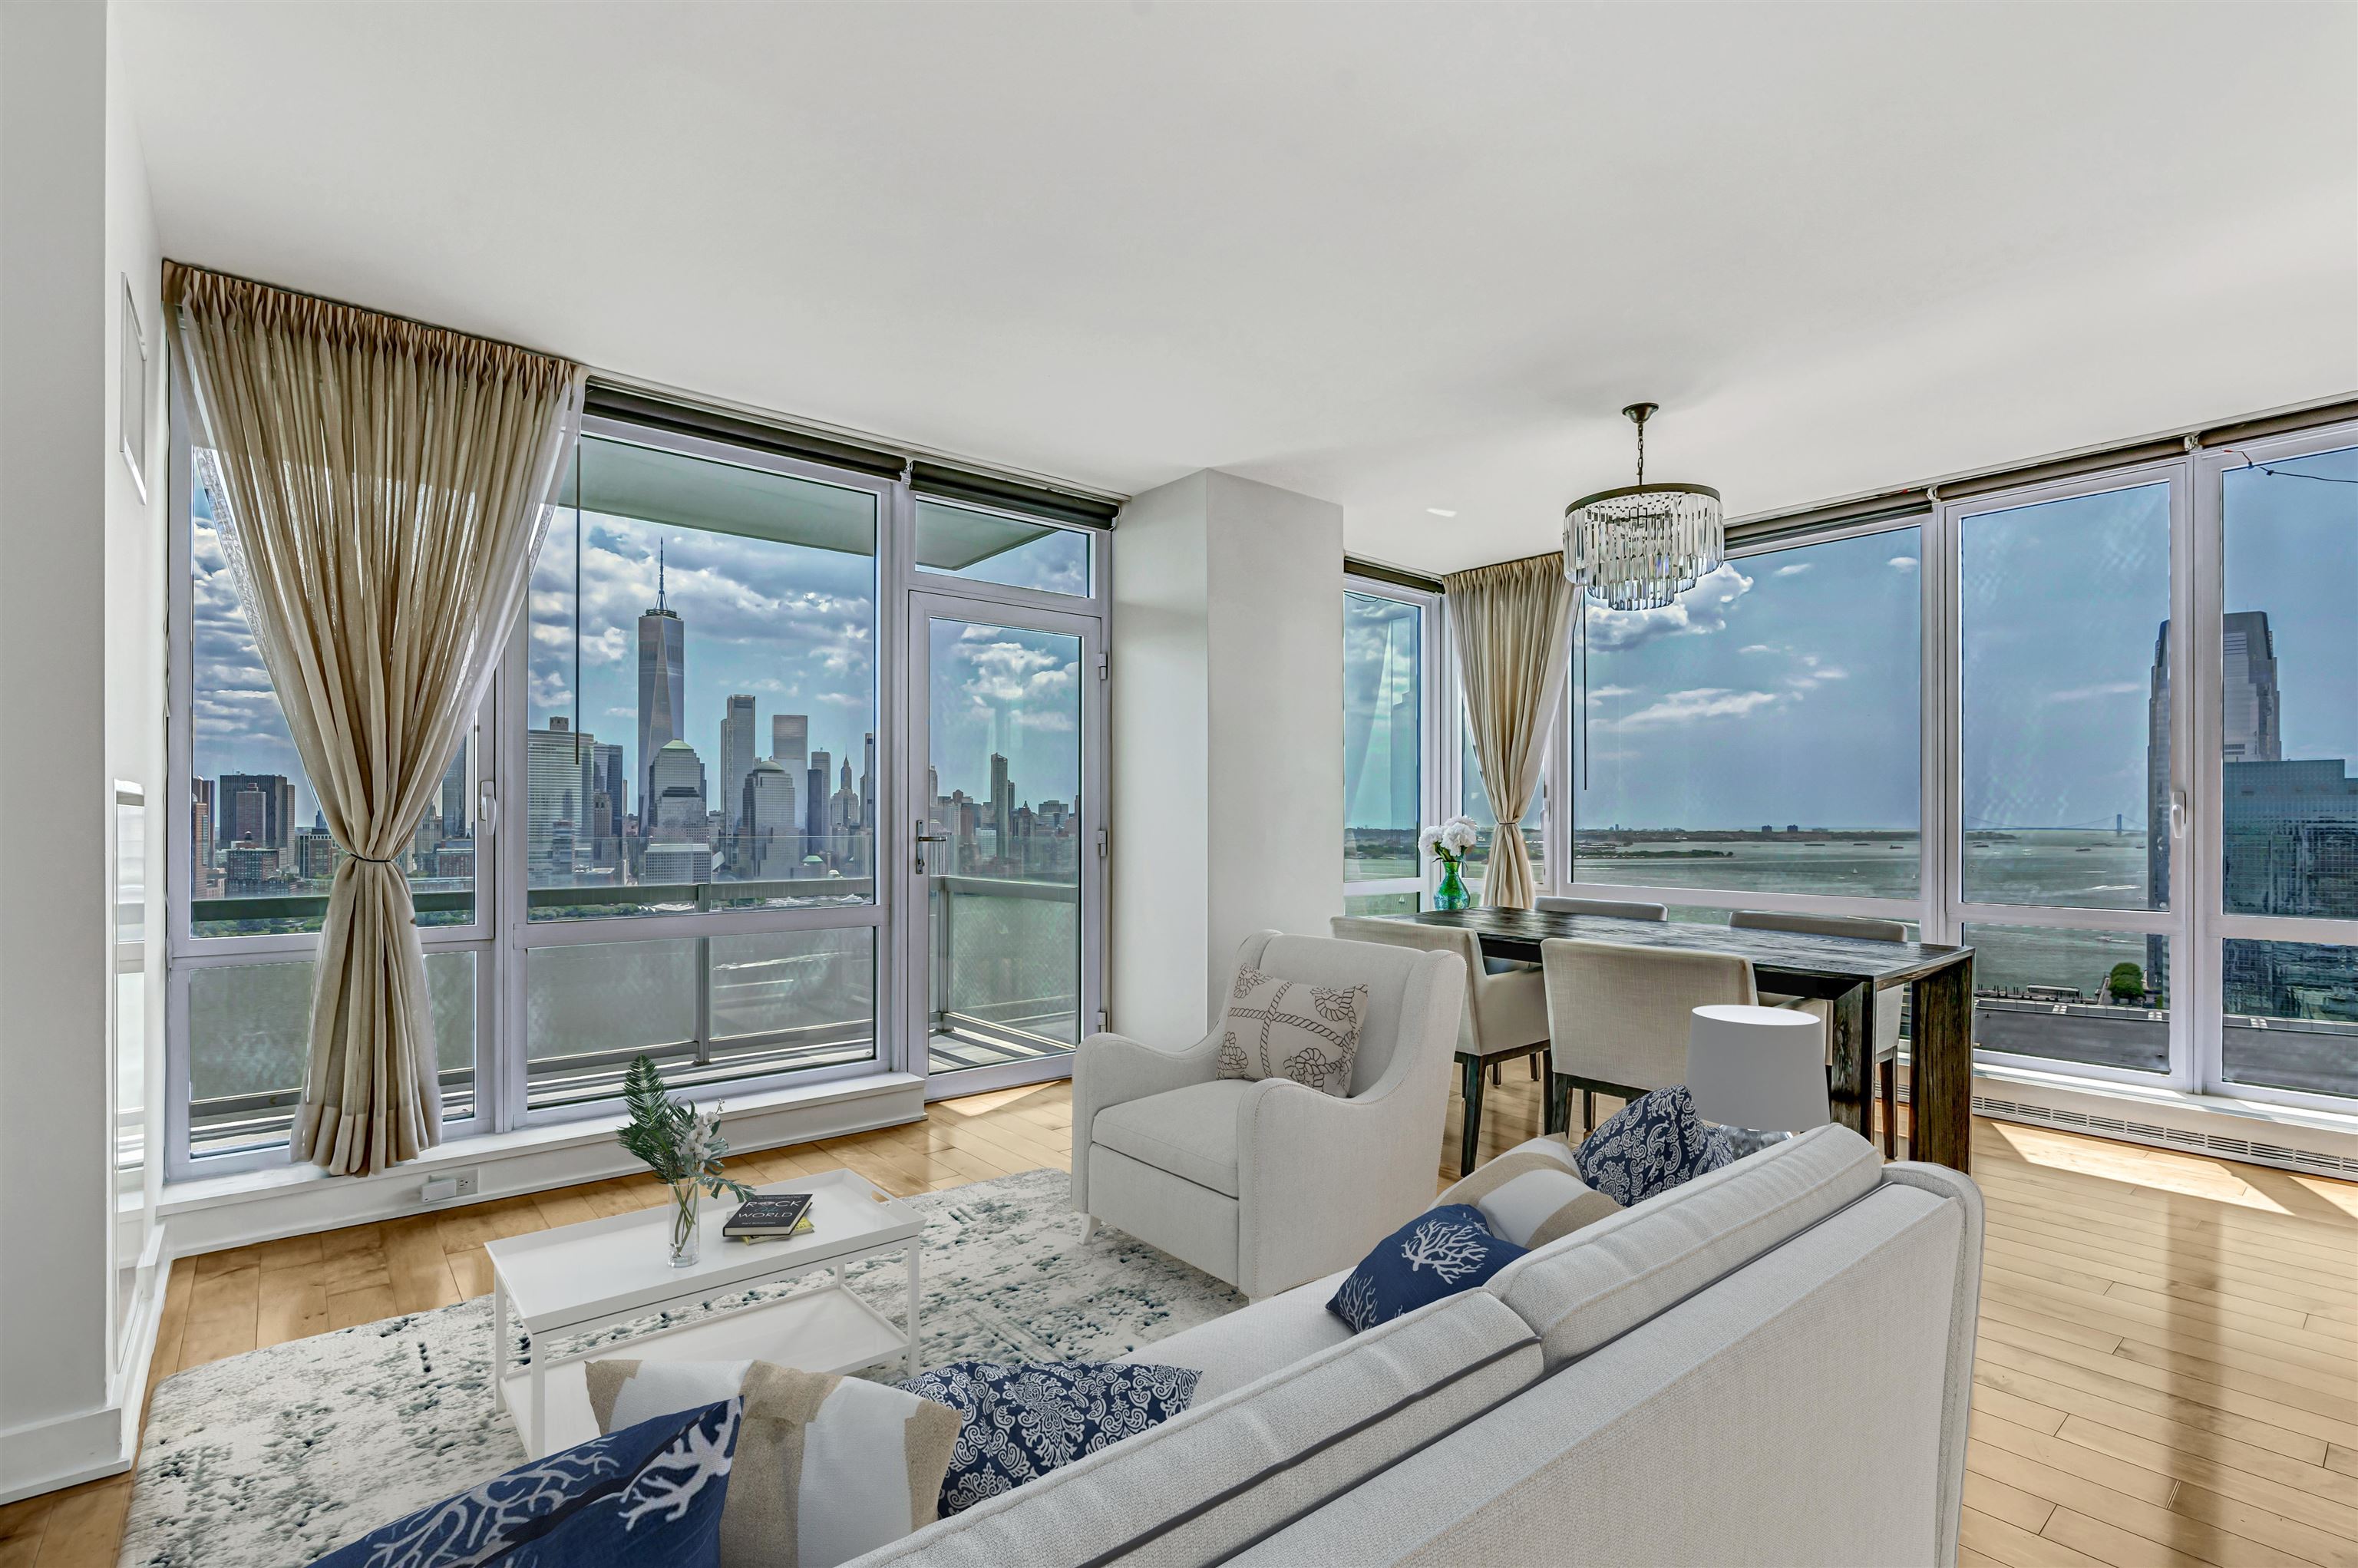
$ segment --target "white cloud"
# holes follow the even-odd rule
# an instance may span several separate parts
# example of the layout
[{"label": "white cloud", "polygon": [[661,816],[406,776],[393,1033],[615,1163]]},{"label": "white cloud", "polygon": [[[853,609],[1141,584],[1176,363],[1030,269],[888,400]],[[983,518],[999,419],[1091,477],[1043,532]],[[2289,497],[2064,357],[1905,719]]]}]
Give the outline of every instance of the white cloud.
[{"label": "white cloud", "polygon": [[1606,699],[1633,695],[1634,688],[1610,685],[1591,689],[1588,694],[1588,702],[1593,706],[1599,705]]},{"label": "white cloud", "polygon": [[1779,579],[1793,577],[1804,574],[1812,569],[1812,563],[1796,563],[1780,567],[1775,569],[1772,576]]},{"label": "white cloud", "polygon": [[1589,647],[1612,653],[1636,647],[1664,636],[1682,634],[1710,634],[1725,629],[1733,604],[1753,587],[1753,579],[1744,576],[1731,564],[1724,564],[1670,605],[1655,611],[1618,611],[1602,609],[1592,603],[1587,609]]},{"label": "white cloud", "polygon": [[2049,703],[2074,703],[2139,692],[2147,689],[2143,682],[2121,681],[2096,684],[2050,692],[2044,695],[2042,701]]},{"label": "white cloud", "polygon": [[1751,655],[1775,653],[1780,650],[1768,643],[1753,643],[1743,646],[1736,651],[1741,654]]},{"label": "white cloud", "polygon": [[1904,570],[1912,570],[1918,567],[1919,561],[1915,556],[1902,556],[1891,557],[1887,564],[1892,568]]},{"label": "white cloud", "polygon": [[1608,726],[1617,730],[1666,727],[1720,718],[1741,718],[1779,700],[1774,693],[1764,691],[1742,691],[1715,687],[1704,687],[1677,692]]}]

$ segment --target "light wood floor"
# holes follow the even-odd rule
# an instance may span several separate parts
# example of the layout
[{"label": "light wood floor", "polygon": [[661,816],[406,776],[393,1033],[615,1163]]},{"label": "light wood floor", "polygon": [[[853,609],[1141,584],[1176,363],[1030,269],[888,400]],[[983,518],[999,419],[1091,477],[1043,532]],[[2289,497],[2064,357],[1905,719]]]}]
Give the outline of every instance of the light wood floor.
[{"label": "light wood floor", "polygon": [[[1975,1175],[1987,1197],[1988,1230],[1961,1567],[2070,1568],[2100,1563],[2121,1568],[2358,1568],[2358,1185],[2006,1124],[1975,1122]],[[186,1367],[354,1324],[450,1303],[488,1290],[486,1239],[653,1204],[662,1189],[640,1176],[183,1260],[173,1271],[149,1385]],[[846,1165],[903,1195],[1069,1162],[1069,1091],[1058,1084],[936,1103],[923,1124],[736,1158],[732,1172],[765,1181]],[[127,1476],[0,1508],[0,1568],[113,1568],[130,1495]],[[1485,1151],[1495,1152],[1538,1131],[1538,1090],[1515,1065],[1486,1105]],[[1455,1175],[1455,1101],[1435,1164],[1437,1185]]]}]

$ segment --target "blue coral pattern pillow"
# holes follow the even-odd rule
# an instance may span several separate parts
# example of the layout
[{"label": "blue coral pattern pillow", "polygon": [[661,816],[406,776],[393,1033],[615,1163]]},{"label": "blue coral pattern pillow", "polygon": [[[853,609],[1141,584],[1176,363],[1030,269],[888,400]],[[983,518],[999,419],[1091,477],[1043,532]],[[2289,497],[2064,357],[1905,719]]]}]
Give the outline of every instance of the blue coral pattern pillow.
[{"label": "blue coral pattern pillow", "polygon": [[1627,1207],[1729,1162],[1736,1154],[1724,1130],[1708,1127],[1697,1116],[1689,1089],[1682,1086],[1650,1092],[1618,1110],[1581,1144],[1574,1155],[1581,1175],[1589,1185]]},{"label": "blue coral pattern pillow", "polygon": [[733,1399],[701,1409],[666,1414],[532,1462],[381,1528],[316,1562],[319,1568],[717,1568],[721,1512],[741,1421],[741,1400]]},{"label": "blue coral pattern pillow", "polygon": [[940,1493],[939,1514],[943,1519],[1178,1414],[1187,1409],[1201,1374],[1195,1368],[1143,1364],[1098,1364],[1074,1361],[1013,1364],[965,1359],[925,1371],[896,1387],[958,1411],[964,1420]]},{"label": "blue coral pattern pillow", "polygon": [[1358,1333],[1434,1301],[1480,1285],[1527,1250],[1492,1233],[1476,1206],[1460,1204],[1439,1206],[1422,1214],[1378,1244],[1347,1279],[1326,1307]]}]

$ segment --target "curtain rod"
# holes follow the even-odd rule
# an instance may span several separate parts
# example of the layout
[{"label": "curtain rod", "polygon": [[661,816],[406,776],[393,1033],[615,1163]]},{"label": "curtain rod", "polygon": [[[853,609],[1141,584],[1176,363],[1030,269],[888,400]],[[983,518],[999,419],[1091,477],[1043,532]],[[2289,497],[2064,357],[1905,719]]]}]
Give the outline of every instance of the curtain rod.
[{"label": "curtain rod", "polygon": [[1438,594],[1445,593],[1445,585],[1435,577],[1347,555],[1344,561],[1345,575],[1401,588]]}]

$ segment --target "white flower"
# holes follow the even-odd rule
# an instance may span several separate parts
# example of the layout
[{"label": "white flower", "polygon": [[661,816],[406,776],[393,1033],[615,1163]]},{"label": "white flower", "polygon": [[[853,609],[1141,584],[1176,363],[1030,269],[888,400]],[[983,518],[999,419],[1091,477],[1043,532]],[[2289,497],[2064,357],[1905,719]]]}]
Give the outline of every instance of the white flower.
[{"label": "white flower", "polygon": [[1433,854],[1442,844],[1443,829],[1437,827],[1426,827],[1420,832],[1419,842],[1421,849],[1427,854]]},{"label": "white flower", "polygon": [[1442,846],[1453,853],[1462,855],[1476,846],[1479,840],[1479,830],[1471,820],[1458,816],[1444,825],[1439,831],[1439,840]]}]

